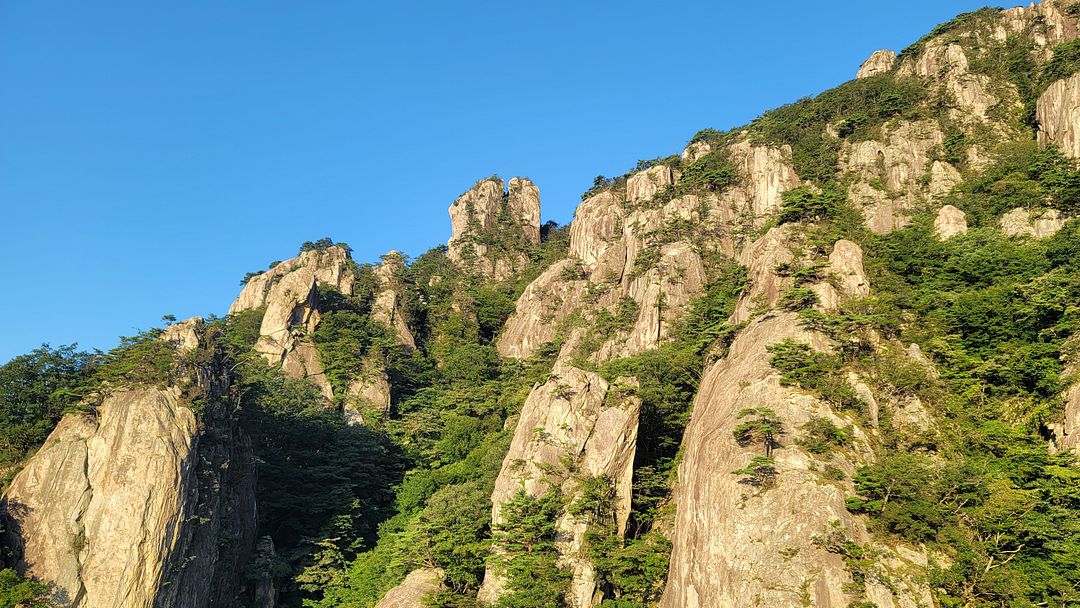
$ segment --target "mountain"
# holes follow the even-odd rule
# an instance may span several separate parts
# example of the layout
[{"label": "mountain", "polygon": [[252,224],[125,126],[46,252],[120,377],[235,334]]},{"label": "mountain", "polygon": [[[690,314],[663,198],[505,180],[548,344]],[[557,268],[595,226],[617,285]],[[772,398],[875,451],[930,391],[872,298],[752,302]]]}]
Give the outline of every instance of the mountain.
[{"label": "mountain", "polygon": [[1080,190],[1080,3],[1046,0],[1037,5],[963,13],[900,52],[876,51],[844,85],[769,112],[732,131],[702,130],[676,155],[645,161],[620,178],[597,177],[568,226],[540,223],[540,189],[527,178],[483,178],[450,205],[450,242],[412,259],[393,251],[374,264],[355,262],[347,245],[327,239],[302,244],[299,255],[248,275],[226,318],[171,320],[105,354],[44,347],[0,367],[0,471],[5,487],[0,605],[62,605],[82,608],[300,606],[586,608],[1080,606],[1080,465],[1071,450],[1080,444]]}]

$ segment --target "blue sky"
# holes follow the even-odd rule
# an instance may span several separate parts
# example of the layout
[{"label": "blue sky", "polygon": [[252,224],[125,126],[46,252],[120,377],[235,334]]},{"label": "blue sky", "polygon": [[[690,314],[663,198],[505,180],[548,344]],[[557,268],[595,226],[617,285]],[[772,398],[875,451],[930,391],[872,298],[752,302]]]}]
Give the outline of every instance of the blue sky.
[{"label": "blue sky", "polygon": [[725,129],[748,121],[767,109],[851,79],[861,61],[876,48],[902,48],[953,15],[981,6],[968,1],[842,2],[467,2],[101,1],[0,0],[0,245],[6,260],[0,304],[0,362],[45,342],[108,349],[122,336],[154,326],[162,315],[224,314],[246,272],[294,255],[300,242],[328,236],[352,245],[356,259],[369,262],[393,247],[415,256],[448,238],[447,205],[479,177],[527,175],[541,187],[544,220],[569,221],[580,196],[597,174],[618,175],[642,159],[675,153],[701,127]]}]

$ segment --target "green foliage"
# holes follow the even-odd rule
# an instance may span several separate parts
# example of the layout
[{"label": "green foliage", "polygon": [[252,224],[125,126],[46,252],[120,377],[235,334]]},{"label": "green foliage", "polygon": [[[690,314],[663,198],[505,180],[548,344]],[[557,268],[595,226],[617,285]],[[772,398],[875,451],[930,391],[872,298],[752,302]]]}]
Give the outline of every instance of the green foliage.
[{"label": "green foliage", "polygon": [[841,360],[837,356],[814,351],[809,345],[788,338],[781,342],[767,347],[772,365],[782,372],[781,384],[792,385],[814,392],[821,398],[840,410],[849,409],[861,412],[865,405],[841,373]]},{"label": "green foliage", "polygon": [[497,608],[562,608],[566,605],[564,598],[569,588],[570,573],[557,565],[559,554],[555,544],[557,536],[556,522],[564,506],[563,498],[555,488],[535,500],[520,489],[502,508],[503,523],[495,525],[494,541],[504,553],[497,557],[498,566],[507,578],[507,594],[496,603]]},{"label": "green foliage", "polygon": [[725,154],[715,149],[685,167],[679,186],[683,190],[688,193],[698,191],[719,192],[734,184],[738,176],[737,170]]},{"label": "green foliage", "polygon": [[1043,66],[1040,76],[1039,89],[1035,92],[1038,94],[1042,92],[1052,84],[1057,81],[1071,76],[1080,70],[1080,39],[1074,39],[1054,47],[1052,58]]},{"label": "green foliage", "polygon": [[108,352],[95,370],[93,381],[96,385],[119,385],[127,383],[138,383],[163,386],[173,381],[176,368],[176,356],[174,346],[159,339],[163,330],[153,329],[131,337],[120,337],[121,345]]},{"label": "green foliage", "polygon": [[50,598],[47,586],[39,582],[24,578],[11,569],[2,569],[0,573],[0,608],[52,608],[57,605]]},{"label": "green foliage", "polygon": [[782,203],[781,212],[778,220],[780,224],[802,221],[815,221],[829,218],[835,215],[840,207],[846,200],[846,194],[839,188],[831,187],[819,192],[807,186],[801,186],[785,191],[782,195]]},{"label": "green foliage", "polygon": [[744,408],[738,414],[738,419],[750,418],[738,425],[733,431],[733,437],[740,445],[744,446],[760,441],[767,457],[771,454],[772,450],[779,445],[778,439],[784,432],[781,422],[774,411],[769,408],[759,407],[757,408]]},{"label": "green foliage", "polygon": [[[0,367],[0,471],[21,461],[33,450],[40,446],[64,413],[76,407],[84,393],[84,387],[101,359],[100,355],[77,351],[74,345],[52,348],[46,344],[28,354],[18,356]],[[8,479],[0,477],[0,487],[5,487]]]},{"label": "green foliage", "polygon": [[303,253],[309,251],[314,251],[327,249],[336,246],[344,248],[348,252],[352,252],[351,248],[347,244],[342,242],[336,243],[329,237],[325,237],[313,242],[311,241],[306,241],[300,246],[299,253]]},{"label": "green foliage", "polygon": [[787,290],[781,297],[777,303],[780,307],[790,311],[797,311],[807,309],[812,307],[818,303],[818,296],[814,291],[808,288],[798,287],[794,287]]},{"label": "green foliage", "polygon": [[1001,147],[995,164],[955,189],[949,201],[963,210],[976,225],[987,226],[995,224],[1000,216],[1007,211],[1016,208],[1036,210],[1050,206],[1070,215],[1080,212],[1080,171],[1075,160],[1067,158],[1053,146],[1039,147],[1033,140],[1007,144]]},{"label": "green foliage", "polygon": [[778,473],[772,458],[768,456],[755,455],[745,467],[732,471],[732,474],[743,476],[741,482],[762,489],[767,489],[773,486]]},{"label": "green foliage", "polygon": [[976,11],[961,13],[951,20],[938,25],[927,34],[899,53],[898,61],[915,57],[923,50],[928,42],[934,39],[940,39],[939,41],[944,43],[957,42],[961,40],[961,33],[969,30],[990,19],[994,18],[1000,13],[1001,8],[985,7]]},{"label": "green foliage", "polygon": [[927,94],[921,84],[913,79],[901,79],[888,74],[850,81],[820,94],[767,112],[750,124],[752,135],[767,143],[792,146],[794,169],[802,179],[824,184],[832,181],[839,170],[838,157],[841,141],[825,132],[828,125],[835,125],[841,138],[858,141],[870,138],[885,121],[895,117],[910,119],[918,117],[918,107]]},{"label": "green foliage", "polygon": [[851,446],[853,438],[853,430],[851,426],[839,427],[826,418],[814,416],[801,427],[805,434],[798,440],[798,444],[815,454],[826,454],[836,448],[843,448]]}]

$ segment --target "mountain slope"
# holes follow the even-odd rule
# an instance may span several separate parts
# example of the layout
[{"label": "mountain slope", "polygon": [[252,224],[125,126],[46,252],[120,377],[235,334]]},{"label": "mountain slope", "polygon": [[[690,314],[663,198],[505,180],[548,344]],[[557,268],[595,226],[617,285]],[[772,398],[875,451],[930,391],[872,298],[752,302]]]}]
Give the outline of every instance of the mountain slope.
[{"label": "mountain slope", "polygon": [[[594,183],[567,228],[539,222],[540,190],[528,179],[483,178],[450,205],[451,241],[410,261],[394,251],[374,265],[353,262],[348,246],[325,240],[304,244],[299,255],[248,277],[227,318],[177,323],[77,366],[63,386],[80,413],[46,406],[40,424],[60,423],[4,491],[11,565],[53,587],[53,598],[77,606],[499,606],[503,607],[948,606],[1069,606],[1080,602],[1080,471],[1071,450],[1080,440],[1080,384],[1074,381],[1080,325],[1080,147],[1080,4],[1047,0],[1035,6],[963,14],[899,53],[876,51],[849,83],[773,111],[727,133],[704,129],[678,155],[642,162],[630,174]],[[27,410],[38,393],[11,391],[4,411]],[[99,532],[87,517],[134,524]],[[121,433],[106,433],[119,410],[130,413]],[[145,571],[119,566],[129,546]],[[139,589],[116,596],[93,589]]]}]

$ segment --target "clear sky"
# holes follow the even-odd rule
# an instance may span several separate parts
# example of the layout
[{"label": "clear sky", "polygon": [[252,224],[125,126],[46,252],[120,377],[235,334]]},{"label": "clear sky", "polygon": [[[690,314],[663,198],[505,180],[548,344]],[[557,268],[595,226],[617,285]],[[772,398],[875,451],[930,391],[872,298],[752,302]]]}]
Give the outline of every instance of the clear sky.
[{"label": "clear sky", "polygon": [[701,127],[724,129],[747,122],[766,110],[851,79],[862,60],[877,48],[901,49],[938,24],[981,3],[937,0],[719,2],[563,2],[111,1],[0,0],[0,246],[6,260],[0,293],[0,362],[45,342],[108,349],[122,336],[156,325],[162,315],[224,314],[244,274],[295,254],[299,243],[327,236],[350,244],[358,261],[372,261],[392,247],[415,256],[449,237],[448,204],[477,179],[493,174],[530,176],[541,188],[543,219],[566,223],[594,175],[621,175],[639,160],[674,153]]}]

